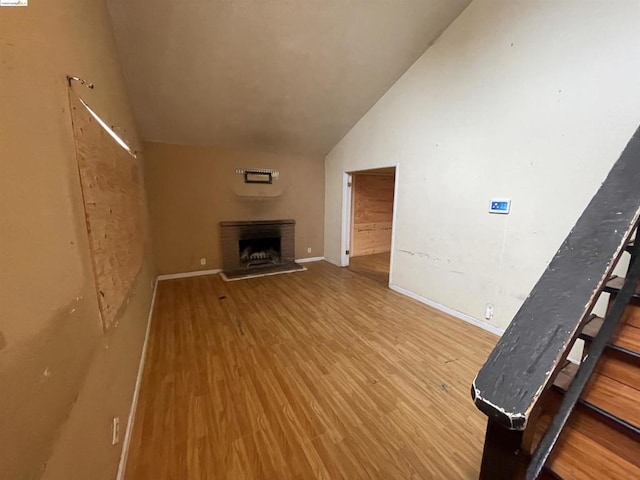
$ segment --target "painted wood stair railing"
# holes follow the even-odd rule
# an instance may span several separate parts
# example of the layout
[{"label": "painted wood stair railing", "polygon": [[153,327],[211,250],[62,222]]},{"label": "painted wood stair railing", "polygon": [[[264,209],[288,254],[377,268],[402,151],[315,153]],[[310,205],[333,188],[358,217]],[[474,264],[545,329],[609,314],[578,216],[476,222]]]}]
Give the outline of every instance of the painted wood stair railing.
[{"label": "painted wood stair railing", "polygon": [[[555,478],[574,479],[640,478],[640,261],[634,261],[640,250],[631,240],[637,230],[640,216],[640,129],[638,129],[592,200],[560,248],[479,372],[472,385],[472,397],[477,407],[488,416],[488,422],[480,477],[486,480]],[[578,338],[585,340],[585,352],[579,367],[567,362],[568,353]],[[605,320],[592,314],[593,308],[602,292],[611,295]],[[625,278],[614,277],[612,272],[626,251],[632,255]]]}]

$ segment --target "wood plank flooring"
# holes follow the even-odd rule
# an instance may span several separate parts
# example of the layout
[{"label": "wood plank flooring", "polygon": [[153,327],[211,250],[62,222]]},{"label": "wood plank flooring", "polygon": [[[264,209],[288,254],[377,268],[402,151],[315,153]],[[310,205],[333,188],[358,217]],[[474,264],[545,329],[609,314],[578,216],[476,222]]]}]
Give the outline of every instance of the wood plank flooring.
[{"label": "wood plank flooring", "polygon": [[360,256],[350,257],[349,262],[349,270],[353,272],[367,277],[384,285],[388,285],[389,281],[390,259],[390,252]]},{"label": "wood plank flooring", "polygon": [[472,479],[478,477],[486,419],[474,406],[468,394],[473,377],[496,342],[497,337],[398,294],[365,275],[322,262],[306,264],[308,271],[225,283],[216,275],[160,282],[126,474],[127,480],[156,479]]}]

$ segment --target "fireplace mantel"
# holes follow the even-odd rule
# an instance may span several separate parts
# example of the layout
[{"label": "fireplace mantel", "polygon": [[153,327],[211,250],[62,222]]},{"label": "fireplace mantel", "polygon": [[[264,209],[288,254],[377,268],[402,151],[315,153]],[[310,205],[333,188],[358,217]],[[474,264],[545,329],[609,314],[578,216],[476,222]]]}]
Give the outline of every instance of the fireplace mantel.
[{"label": "fireplace mantel", "polygon": [[252,226],[259,225],[276,225],[295,224],[295,220],[291,219],[285,219],[283,220],[267,220],[245,221],[226,221],[220,222],[220,226],[223,227]]}]

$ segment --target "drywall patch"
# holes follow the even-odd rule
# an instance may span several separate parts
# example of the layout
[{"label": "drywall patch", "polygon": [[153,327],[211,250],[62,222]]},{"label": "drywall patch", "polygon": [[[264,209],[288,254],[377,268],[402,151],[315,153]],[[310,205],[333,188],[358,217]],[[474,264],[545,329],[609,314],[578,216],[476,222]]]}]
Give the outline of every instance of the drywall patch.
[{"label": "drywall patch", "polygon": [[144,192],[138,159],[132,157],[113,140],[108,132],[98,125],[80,99],[71,91],[69,97],[76,150],[92,262],[99,306],[105,329],[114,325],[119,310],[123,307],[143,263],[144,251]]}]

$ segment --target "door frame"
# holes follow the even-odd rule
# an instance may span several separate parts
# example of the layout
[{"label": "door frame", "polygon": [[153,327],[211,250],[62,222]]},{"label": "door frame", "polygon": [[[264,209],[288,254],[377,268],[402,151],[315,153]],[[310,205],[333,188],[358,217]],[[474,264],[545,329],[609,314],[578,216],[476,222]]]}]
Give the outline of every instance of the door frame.
[{"label": "door frame", "polygon": [[352,187],[353,175],[349,172],[343,172],[342,205],[342,216],[341,239],[340,267],[349,267],[350,254],[345,253],[350,250],[351,245],[351,225],[352,203]]},{"label": "door frame", "polygon": [[353,196],[352,191],[353,175],[359,173],[374,169],[395,167],[394,190],[394,197],[392,213],[392,228],[390,257],[389,276],[389,285],[392,284],[396,239],[397,207],[398,203],[400,163],[396,163],[369,167],[358,170],[343,171],[342,188],[342,215],[341,238],[341,244],[340,267],[349,267],[350,254],[345,253],[351,248],[351,228],[352,204]]}]

